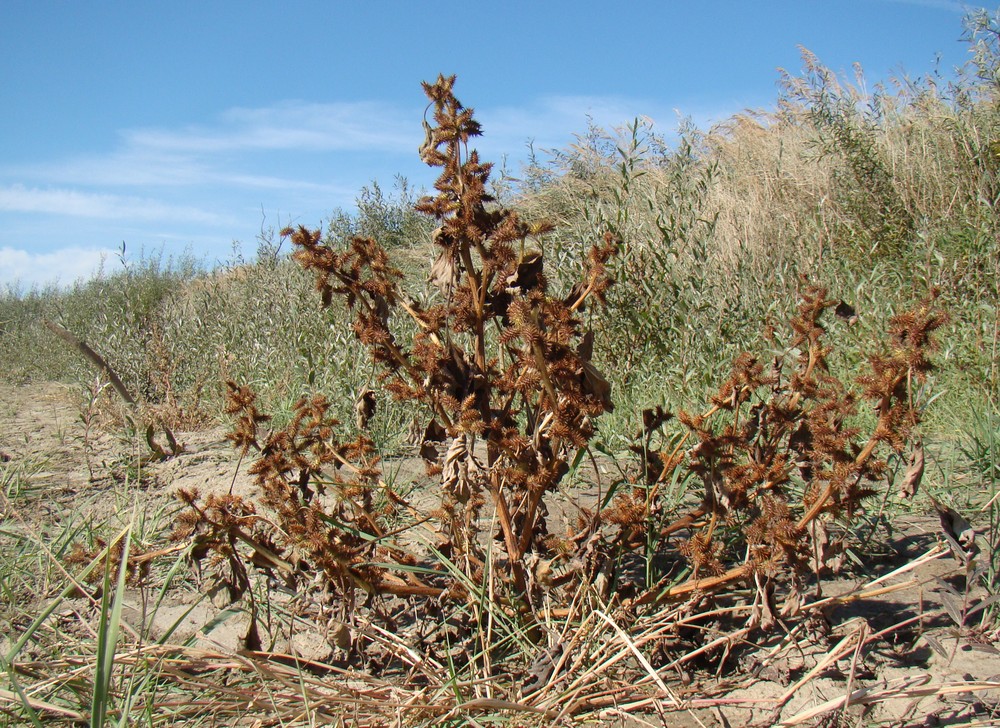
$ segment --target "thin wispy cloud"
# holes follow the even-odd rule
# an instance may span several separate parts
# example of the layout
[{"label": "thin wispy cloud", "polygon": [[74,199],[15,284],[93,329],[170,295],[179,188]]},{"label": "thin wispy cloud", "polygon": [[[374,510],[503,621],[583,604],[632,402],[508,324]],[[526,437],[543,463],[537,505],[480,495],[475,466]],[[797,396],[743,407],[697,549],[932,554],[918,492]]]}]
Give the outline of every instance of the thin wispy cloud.
[{"label": "thin wispy cloud", "polygon": [[214,184],[219,183],[239,187],[267,190],[280,190],[338,196],[348,193],[355,194],[358,190],[336,184],[270,175],[233,173],[221,171],[207,174],[201,181]]},{"label": "thin wispy cloud", "polygon": [[18,184],[0,187],[0,210],[9,212],[58,215],[63,216],[117,220],[160,221],[183,219],[196,223],[217,225],[230,221],[226,217],[194,206],[169,204],[157,200],[103,193],[93,193],[70,189],[28,187]]},{"label": "thin wispy cloud", "polygon": [[[346,191],[343,187],[329,181],[311,180],[273,174],[247,172],[230,169],[227,161],[189,155],[148,154],[145,150],[116,150],[104,155],[90,154],[57,161],[15,166],[0,167],[0,179],[22,180],[44,185],[67,185],[91,188],[173,188],[214,186],[228,188],[269,189],[339,195]],[[295,171],[289,163],[289,172]]]},{"label": "thin wispy cloud", "polygon": [[[0,167],[0,180],[14,183],[0,191],[0,209],[116,217],[132,208],[140,218],[162,214],[152,200],[121,200],[104,190],[156,188],[201,188],[263,190],[307,193],[312,199],[351,200],[358,190],[358,179],[337,179],[337,167],[301,166],[297,154],[371,153],[397,159],[400,173],[408,168],[423,171],[415,153],[419,142],[418,109],[406,111],[378,102],[319,104],[287,102],[266,107],[232,109],[205,123],[178,128],[128,129],[119,131],[120,145],[104,154],[90,154],[36,164]],[[529,140],[538,148],[558,147],[571,142],[574,133],[585,133],[589,121],[608,128],[625,123],[641,113],[649,115],[649,104],[641,100],[593,96],[550,96],[523,108],[483,109],[480,115],[486,127],[486,136],[476,144],[485,152],[523,160]],[[255,154],[281,153],[282,170],[277,174],[266,173],[264,162],[254,165]],[[673,111],[663,109],[660,115],[674,121]],[[77,189],[47,190],[51,186]],[[208,221],[195,210],[197,220]]]},{"label": "thin wispy cloud", "polygon": [[70,285],[79,280],[90,278],[100,271],[108,273],[121,268],[114,250],[108,249],[69,247],[46,253],[33,253],[23,250],[0,246],[0,285],[17,288],[22,291],[37,287],[52,285]]},{"label": "thin wispy cloud", "polygon": [[119,147],[105,152],[80,154],[65,158],[25,164],[0,166],[0,179],[10,179],[49,184],[77,185],[91,187],[167,187],[191,185],[199,182],[212,172],[210,160],[192,155],[153,153],[149,150]]},{"label": "thin wispy cloud", "polygon": [[[58,279],[66,284],[95,272],[109,241],[127,239],[130,244],[148,248],[188,246],[211,259],[226,255],[234,240],[253,241],[263,218],[266,224],[318,224],[336,208],[349,206],[369,177],[358,177],[357,169],[333,163],[344,154],[371,155],[401,166],[416,156],[420,108],[405,112],[388,104],[373,102],[319,104],[284,102],[255,109],[234,108],[192,126],[120,129],[110,149],[32,163],[0,165],[0,244],[5,252],[0,262],[0,282],[9,284],[18,279],[30,286]],[[38,245],[59,248],[54,252],[38,252]],[[77,247],[60,247],[71,240]]]},{"label": "thin wispy cloud", "polygon": [[338,206],[348,206],[368,179],[344,174],[332,163],[340,152],[380,155],[405,162],[416,153],[420,108],[408,113],[382,103],[307,104],[281,103],[256,109],[234,108],[196,125],[120,130],[111,149],[30,163],[0,165],[0,285],[42,286],[57,281],[65,285],[94,274],[113,253],[107,244],[124,239],[137,248],[192,247],[196,254],[211,258],[224,257],[235,239],[252,244],[261,224],[318,223]]},{"label": "thin wispy cloud", "polygon": [[479,114],[485,133],[483,141],[487,147],[503,148],[508,154],[519,154],[530,140],[536,148],[549,148],[563,145],[572,140],[573,133],[586,133],[589,118],[597,125],[608,126],[616,125],[628,120],[631,108],[620,100],[589,97],[551,96],[524,107],[502,107],[495,109],[483,108]]},{"label": "thin wispy cloud", "polygon": [[276,105],[259,108],[236,108],[226,111],[212,124],[191,126],[176,130],[150,129],[129,130],[123,133],[127,147],[135,149],[190,153],[213,153],[246,150],[354,151],[374,150],[396,152],[408,150],[412,145],[412,136],[406,116],[397,107],[377,102],[327,103],[284,102]]},{"label": "thin wispy cloud", "polygon": [[[31,269],[66,282],[92,273],[109,240],[128,239],[129,244],[176,247],[189,244],[211,257],[223,254],[233,240],[252,241],[262,218],[270,224],[318,224],[337,207],[350,207],[363,184],[400,172],[418,186],[429,185],[434,176],[418,158],[420,108],[409,109],[375,101],[343,103],[283,102],[257,108],[232,108],[200,123],[175,127],[121,129],[114,137],[117,144],[103,153],[89,153],[32,164],[0,166],[0,212],[7,220],[1,236],[7,263],[0,280],[25,279]],[[614,96],[548,95],[522,107],[478,108],[486,135],[474,143],[486,159],[505,162],[515,173],[527,158],[529,141],[538,152],[567,146],[592,123],[609,130],[642,115],[654,119],[659,133],[670,134],[676,127],[678,115],[673,109],[641,99]],[[35,250],[39,234],[46,234],[57,247],[61,241],[81,241],[90,248],[65,248],[48,258],[27,251]],[[364,163],[369,155],[382,166]]]}]

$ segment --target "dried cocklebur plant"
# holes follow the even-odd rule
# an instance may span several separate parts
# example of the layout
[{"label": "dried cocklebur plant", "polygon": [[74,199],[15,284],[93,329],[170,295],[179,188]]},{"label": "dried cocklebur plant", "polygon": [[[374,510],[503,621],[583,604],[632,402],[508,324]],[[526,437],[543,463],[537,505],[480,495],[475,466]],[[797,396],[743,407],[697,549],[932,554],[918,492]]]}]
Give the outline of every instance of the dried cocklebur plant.
[{"label": "dried cocklebur plant", "polygon": [[[608,383],[590,361],[590,341],[578,315],[590,299],[601,301],[610,283],[605,267],[617,244],[610,237],[590,250],[582,280],[566,298],[550,294],[538,238],[551,229],[546,223],[528,223],[494,203],[486,190],[491,168],[467,145],[482,132],[471,111],[453,96],[454,76],[423,86],[433,108],[434,126],[427,125],[420,158],[443,171],[435,185],[438,195],[420,200],[416,208],[440,222],[432,237],[437,252],[428,279],[440,289],[440,300],[423,309],[400,292],[398,271],[390,266],[385,252],[374,240],[356,239],[341,253],[320,242],[318,231],[290,230],[297,261],[314,272],[325,304],[337,293],[355,313],[354,331],[383,369],[383,386],[397,398],[422,404],[429,416],[421,453],[435,459],[432,465],[441,472],[442,502],[439,514],[447,540],[438,546],[473,574],[483,567],[477,532],[479,511],[488,498],[496,510],[514,593],[526,596],[529,580],[523,557],[533,549],[545,550],[544,498],[567,472],[566,449],[584,447],[593,433],[592,419],[611,408]],[[415,331],[409,348],[390,329],[390,312],[402,312]],[[429,444],[442,439],[440,449]]]},{"label": "dried cocklebur plant", "polygon": [[[837,305],[821,288],[806,286],[797,315],[790,322],[792,333],[785,356],[769,366],[747,353],[737,359],[732,374],[712,400],[712,407],[702,415],[677,414],[695,440],[684,461],[670,459],[671,467],[688,469],[700,477],[705,486],[703,502],[694,512],[663,528],[662,536],[689,529],[690,537],[679,546],[693,568],[688,581],[641,596],[638,603],[720,589],[736,581],[750,580],[757,592],[756,620],[765,626],[774,619],[775,580],[791,575],[783,609],[786,615],[797,611],[805,578],[838,564],[844,545],[828,531],[831,518],[848,525],[865,498],[874,494],[887,466],[877,455],[881,446],[902,455],[919,421],[920,403],[913,398],[932,366],[926,355],[933,347],[931,335],[945,319],[934,307],[935,291],[916,308],[891,319],[887,347],[869,358],[870,371],[857,377],[861,396],[830,372],[821,314]],[[922,451],[918,441],[902,488],[915,489],[922,472]],[[862,398],[874,403],[876,421],[867,435],[861,430],[858,403]]]},{"label": "dried cocklebur plant", "polygon": [[275,580],[297,590],[305,589],[341,617],[346,617],[356,604],[356,593],[441,596],[442,589],[422,583],[415,575],[402,580],[376,564],[392,561],[412,565],[414,558],[386,541],[386,520],[399,501],[390,491],[387,498],[376,498],[379,472],[373,444],[362,434],[352,441],[340,442],[335,433],[339,423],[328,415],[329,403],[322,395],[298,401],[293,418],[285,428],[263,431],[270,418],[257,410],[255,394],[245,387],[228,382],[227,412],[236,419],[228,438],[244,456],[253,451],[258,457],[250,469],[259,494],[254,501],[235,494],[201,496],[197,491],[179,491],[179,497],[188,507],[178,517],[173,538],[194,540],[193,557],[200,562],[208,561],[208,575],[215,583],[226,587],[232,600],[245,596],[255,605],[246,568],[248,562],[272,575]]},{"label": "dried cocklebur plant", "polygon": [[[538,596],[525,557],[534,551],[549,557],[545,500],[569,470],[567,454],[586,445],[594,432],[594,419],[612,407],[609,384],[590,360],[594,343],[580,316],[588,304],[601,303],[611,282],[606,267],[618,244],[610,235],[592,248],[583,264],[582,278],[565,296],[550,293],[540,238],[552,228],[545,222],[528,223],[495,202],[486,191],[491,169],[468,144],[481,133],[479,124],[453,94],[454,76],[423,85],[434,113],[419,154],[426,163],[441,169],[434,196],[421,199],[415,208],[439,221],[433,236],[436,254],[428,279],[440,290],[436,300],[421,306],[402,292],[402,275],[378,241],[355,237],[342,249],[323,242],[320,231],[302,227],[283,231],[295,245],[294,259],[313,273],[323,306],[339,298],[353,314],[353,330],[381,370],[380,385],[399,400],[418,403],[426,414],[421,452],[441,481],[441,506],[434,514],[442,539],[434,547],[479,584],[485,567],[483,541],[479,536],[480,510],[489,502],[495,510],[508,567],[506,597],[528,605]],[[376,563],[407,558],[389,543],[370,494],[379,477],[371,443],[362,435],[354,443],[336,444],[324,398],[300,402],[291,425],[262,439],[257,430],[264,420],[246,389],[230,384],[230,411],[238,417],[232,441],[245,453],[253,448],[260,457],[252,469],[262,493],[262,505],[276,516],[276,529],[253,531],[240,524],[243,540],[281,554],[297,570],[305,564],[345,595],[356,589],[403,592]],[[190,528],[207,528],[215,540],[235,526],[198,509],[196,498],[188,498]],[[331,466],[341,500],[336,513],[326,512],[312,496]],[[364,430],[373,409],[372,395],[363,392],[355,412],[359,429]],[[461,579],[446,586],[454,596],[463,592]],[[410,581],[413,589],[433,589]],[[374,559],[375,544],[385,553]]]},{"label": "dried cocklebur plant", "polygon": [[[424,161],[441,169],[434,196],[420,200],[416,209],[435,218],[432,298],[420,304],[404,293],[403,275],[377,240],[359,237],[334,247],[317,230],[289,229],[296,261],[314,274],[323,307],[340,300],[353,315],[352,329],[380,372],[373,388],[414,405],[424,414],[413,430],[430,473],[439,477],[440,507],[419,516],[438,536],[430,565],[419,564],[390,527],[399,508],[413,510],[380,479],[379,462],[366,430],[374,413],[374,392],[362,390],[354,412],[359,435],[345,442],[323,396],[300,400],[287,427],[269,430],[250,390],[230,382],[228,410],[237,422],[230,438],[241,453],[258,457],[251,470],[260,494],[254,502],[235,495],[201,497],[188,492],[177,535],[195,538],[197,556],[208,557],[234,596],[248,591],[247,560],[295,588],[327,600],[325,615],[345,624],[360,594],[426,597],[427,610],[442,598],[469,599],[472,614],[528,615],[577,613],[592,593],[608,599],[624,559],[637,549],[691,567],[684,579],[657,583],[650,570],[637,596],[615,595],[627,610],[749,585],[755,594],[746,631],[799,611],[806,583],[843,559],[843,530],[887,472],[882,452],[902,454],[915,432],[922,404],[915,397],[930,370],[931,333],[943,322],[930,297],[916,309],[892,318],[888,344],[854,385],[830,372],[823,317],[830,309],[849,326],[858,313],[820,288],[804,285],[784,353],[773,360],[742,354],[705,413],[675,415],[687,431],[656,451],[650,434],[673,420],[662,408],[646,411],[636,449],[644,460],[631,488],[619,488],[610,503],[582,509],[577,524],[564,534],[549,533],[547,500],[570,471],[571,456],[588,448],[598,416],[612,409],[609,383],[592,362],[595,334],[584,324],[584,311],[602,303],[611,284],[607,267],[619,244],[610,234],[589,249],[577,283],[561,293],[550,290],[542,241],[551,225],[523,220],[487,195],[490,169],[469,146],[481,127],[453,94],[454,77],[423,85],[434,113],[419,154]],[[671,522],[663,485],[693,480],[705,488],[700,506]],[[919,479],[918,448],[904,488],[915,488]],[[864,399],[875,404],[873,427],[865,429]],[[479,532],[486,522],[497,523],[497,534]],[[496,517],[482,518],[488,505]]]}]

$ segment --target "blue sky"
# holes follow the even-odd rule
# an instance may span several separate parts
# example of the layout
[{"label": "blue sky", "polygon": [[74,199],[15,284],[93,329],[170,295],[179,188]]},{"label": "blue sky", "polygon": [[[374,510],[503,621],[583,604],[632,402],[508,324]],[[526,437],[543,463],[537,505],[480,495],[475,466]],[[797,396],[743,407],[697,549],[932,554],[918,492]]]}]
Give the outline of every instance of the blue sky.
[{"label": "blue sky", "polygon": [[235,240],[252,255],[261,226],[318,225],[336,208],[350,209],[360,188],[375,179],[388,189],[398,173],[420,187],[433,179],[417,158],[424,101],[419,81],[458,73],[457,96],[476,111],[486,133],[477,146],[488,160],[504,158],[515,174],[531,140],[537,148],[563,147],[586,129],[588,117],[609,127],[646,115],[667,135],[684,115],[704,126],[747,108],[771,108],[778,95],[779,67],[796,74],[802,68],[799,45],[812,50],[827,67],[850,74],[852,63],[860,63],[870,84],[902,71],[918,77],[939,68],[946,73],[969,57],[960,33],[967,4],[947,0],[645,1],[607,3],[579,0],[437,3],[370,0],[195,2],[4,0],[0,19],[0,284],[68,283],[94,273],[103,256],[109,269],[123,240],[130,254],[162,250],[167,256],[189,251],[209,265],[230,258]]}]

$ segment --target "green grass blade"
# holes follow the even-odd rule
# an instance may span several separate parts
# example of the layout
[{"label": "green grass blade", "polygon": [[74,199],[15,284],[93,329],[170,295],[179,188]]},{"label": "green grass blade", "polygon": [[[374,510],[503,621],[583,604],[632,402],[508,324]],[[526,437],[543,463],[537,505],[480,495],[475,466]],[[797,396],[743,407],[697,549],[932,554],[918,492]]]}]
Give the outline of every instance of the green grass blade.
[{"label": "green grass blade", "polygon": [[104,726],[111,699],[111,686],[116,648],[120,628],[128,569],[128,560],[131,541],[131,522],[125,534],[114,593],[113,601],[110,592],[110,554],[105,563],[104,590],[102,595],[101,616],[97,636],[98,645],[92,703],[91,722],[92,728],[100,728]]}]

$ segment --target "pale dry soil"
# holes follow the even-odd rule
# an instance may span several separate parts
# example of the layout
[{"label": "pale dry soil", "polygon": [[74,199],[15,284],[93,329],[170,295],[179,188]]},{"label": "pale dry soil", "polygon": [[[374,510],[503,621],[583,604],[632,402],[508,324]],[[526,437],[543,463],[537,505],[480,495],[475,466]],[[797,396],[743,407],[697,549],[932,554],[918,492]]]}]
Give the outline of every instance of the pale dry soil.
[{"label": "pale dry soil", "polygon": [[[866,709],[853,705],[838,718],[828,715],[804,721],[801,725],[891,725],[895,726],[1000,725],[1000,691],[955,692],[949,696],[917,695],[911,685],[1000,680],[1000,652],[994,646],[996,628],[959,631],[942,608],[942,580],[963,591],[963,571],[948,555],[881,584],[886,587],[915,578],[916,584],[828,608],[804,630],[825,633],[821,639],[797,639],[798,648],[777,652],[774,641],[756,651],[745,647],[716,681],[706,681],[706,666],[693,679],[708,696],[719,699],[720,707],[705,710],[625,715],[605,712],[604,725],[742,726],[772,724],[862,688],[895,691],[901,696]],[[177,434],[185,449],[179,456],[135,470],[136,444],[98,427],[87,434],[80,418],[82,391],[56,382],[21,386],[0,384],[0,474],[19,467],[28,477],[3,501],[2,526],[29,528],[46,540],[68,520],[109,521],[111,533],[130,520],[155,525],[161,532],[169,530],[178,508],[173,494],[180,488],[253,494],[246,468],[228,445],[222,428]],[[206,600],[193,577],[182,579],[155,615],[148,616],[148,601],[138,590],[129,597],[126,618],[138,629],[146,618],[152,636],[172,628],[171,642],[193,641],[215,650],[237,651],[247,627],[247,614],[227,606],[218,595]],[[824,596],[835,595],[916,559],[936,542],[938,526],[926,502],[919,502],[893,518],[894,532],[876,548],[868,571],[824,584]],[[434,507],[434,497],[424,482],[419,460],[401,457],[385,461],[386,476],[420,508]],[[274,648],[318,661],[331,657],[331,646],[325,629],[302,624],[294,634],[285,634]],[[846,635],[883,630],[911,616],[922,618],[860,651],[854,650],[811,673]],[[597,484],[565,494],[549,518],[552,526],[572,516],[580,505],[592,505],[599,493]],[[690,674],[662,675],[680,693],[691,699]],[[777,717],[774,712],[774,698],[793,693]],[[85,600],[70,600],[68,610],[87,611]],[[38,608],[51,595],[40,594]],[[971,604],[984,596],[974,591]],[[153,542],[158,533],[142,534]]]}]

